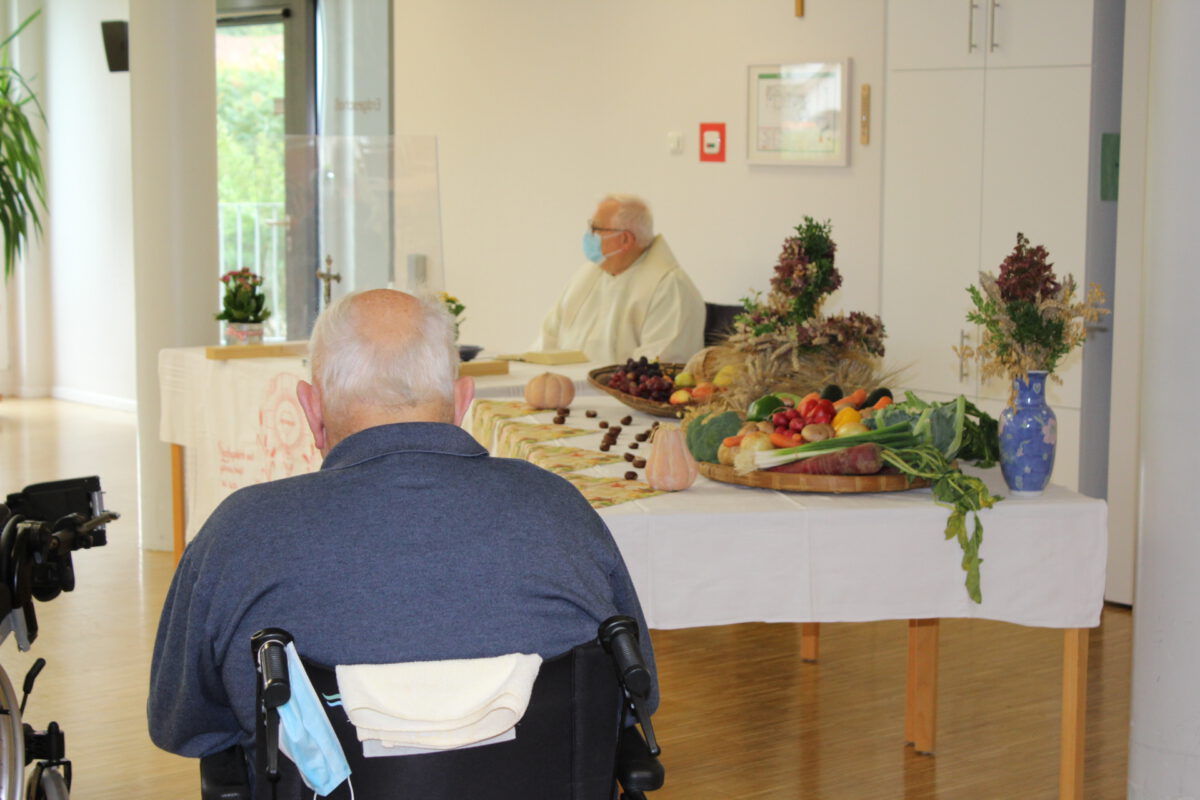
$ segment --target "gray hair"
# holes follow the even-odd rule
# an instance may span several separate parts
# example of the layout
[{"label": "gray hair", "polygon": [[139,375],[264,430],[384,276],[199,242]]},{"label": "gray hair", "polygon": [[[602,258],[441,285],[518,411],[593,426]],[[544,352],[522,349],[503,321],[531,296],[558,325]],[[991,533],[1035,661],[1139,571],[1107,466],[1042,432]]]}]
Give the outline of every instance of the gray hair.
[{"label": "gray hair", "polygon": [[618,203],[618,208],[610,224],[615,228],[629,231],[634,234],[637,245],[644,248],[650,244],[654,238],[654,227],[652,213],[647,203],[637,195],[620,193],[610,193],[603,198],[601,202],[612,201]]},{"label": "gray hair", "polygon": [[439,299],[429,295],[419,296],[413,328],[415,335],[399,341],[378,340],[362,334],[362,309],[350,301],[358,292],[342,296],[322,313],[315,324],[308,346],[314,382],[320,387],[325,411],[331,417],[344,416],[356,407],[402,408],[428,403],[445,403],[453,407],[458,361],[453,318]]}]

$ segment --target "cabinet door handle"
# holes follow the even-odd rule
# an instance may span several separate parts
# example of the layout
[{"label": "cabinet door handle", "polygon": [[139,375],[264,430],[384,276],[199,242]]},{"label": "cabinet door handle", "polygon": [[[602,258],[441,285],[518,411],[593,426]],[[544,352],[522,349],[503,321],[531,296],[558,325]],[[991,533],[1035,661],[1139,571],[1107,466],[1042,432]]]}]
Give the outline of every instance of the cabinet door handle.
[{"label": "cabinet door handle", "polygon": [[969,11],[968,18],[968,54],[972,53],[977,47],[974,38],[974,29],[975,23],[974,19],[976,9],[979,7],[975,0],[968,0]]},{"label": "cabinet door handle", "polygon": [[996,40],[996,34],[995,13],[1000,4],[997,0],[990,0],[989,17],[989,45],[990,51],[994,51],[998,48],[998,44]]}]

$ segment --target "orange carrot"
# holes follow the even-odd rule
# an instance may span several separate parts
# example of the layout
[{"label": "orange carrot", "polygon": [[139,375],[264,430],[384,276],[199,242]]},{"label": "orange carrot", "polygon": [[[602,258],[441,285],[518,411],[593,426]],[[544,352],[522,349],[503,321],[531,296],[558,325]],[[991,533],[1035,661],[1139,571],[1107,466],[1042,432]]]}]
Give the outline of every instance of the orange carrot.
[{"label": "orange carrot", "polygon": [[724,446],[731,448],[740,446],[744,435],[736,435],[734,436],[726,437],[723,441]]},{"label": "orange carrot", "polygon": [[865,389],[859,388],[849,395],[834,403],[835,409],[840,409],[848,406],[852,406],[856,409],[860,408],[866,399],[868,395]]},{"label": "orange carrot", "polygon": [[885,395],[880,398],[872,408],[876,410],[884,408],[893,403],[893,398]]},{"label": "orange carrot", "polygon": [[796,446],[799,442],[799,434],[772,432],[770,436],[771,443],[777,448],[788,448]]}]

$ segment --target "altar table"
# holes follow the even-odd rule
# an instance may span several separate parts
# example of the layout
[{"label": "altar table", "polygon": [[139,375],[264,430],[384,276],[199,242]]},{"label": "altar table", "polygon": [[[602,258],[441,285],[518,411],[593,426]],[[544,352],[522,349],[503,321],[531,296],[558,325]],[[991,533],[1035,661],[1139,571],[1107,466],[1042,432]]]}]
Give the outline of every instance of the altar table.
[{"label": "altar table", "polygon": [[[676,628],[756,621],[803,623],[803,656],[815,659],[818,623],[909,619],[905,738],[923,753],[935,747],[938,618],[975,617],[1064,630],[1060,798],[1081,798],[1087,661],[1087,628],[1100,624],[1107,544],[1105,503],[1053,485],[1038,499],[1007,498],[983,514],[982,604],[966,597],[959,545],[942,537],[949,510],[935,503],[928,489],[861,495],[796,494],[717,483],[702,477],[686,492],[659,495],[599,509],[626,561],[651,628]],[[320,464],[294,397],[295,382],[307,372],[301,359],[266,359],[220,362],[204,361],[202,348],[162,351],[160,362],[163,402],[162,438],[187,455],[187,529],[190,534],[220,500],[239,485],[314,469]],[[647,429],[652,420],[586,385],[586,365],[553,368],[575,379],[579,393],[566,424],[594,431],[562,442],[596,450],[601,437],[597,422],[632,417],[613,452],[624,453],[634,433]],[[476,379],[479,397],[519,399],[524,382],[546,368],[514,363],[511,375]],[[976,472],[998,495],[1008,495],[996,469]],[[620,476],[631,466],[624,463],[590,469],[589,474]],[[549,413],[533,418],[548,423]]]}]

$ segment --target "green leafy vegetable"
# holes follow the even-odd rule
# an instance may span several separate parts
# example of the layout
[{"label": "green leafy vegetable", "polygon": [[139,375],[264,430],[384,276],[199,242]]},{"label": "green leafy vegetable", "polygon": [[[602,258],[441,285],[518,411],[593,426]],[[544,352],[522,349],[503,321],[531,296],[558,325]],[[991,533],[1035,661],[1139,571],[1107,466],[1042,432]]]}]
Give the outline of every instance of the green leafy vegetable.
[{"label": "green leafy vegetable", "polygon": [[[983,538],[983,527],[978,515],[979,510],[991,507],[1002,498],[993,496],[981,480],[964,474],[950,465],[942,452],[932,444],[924,443],[911,448],[900,449],[884,448],[882,456],[884,462],[891,465],[912,478],[923,478],[931,481],[934,499],[952,509],[945,530],[945,539],[956,539],[963,551],[962,568],[966,573],[965,585],[969,596],[977,603],[982,602],[980,568],[983,560],[979,553]],[[971,533],[967,529],[967,513],[974,515]]]},{"label": "green leafy vegetable", "polygon": [[936,446],[950,462],[957,458],[972,462],[983,468],[994,466],[999,456],[998,422],[961,396],[946,402],[926,402],[908,390],[904,399],[876,411],[871,419],[865,422],[870,427],[883,428],[905,420],[911,425],[914,435]]},{"label": "green leafy vegetable", "polygon": [[704,420],[711,416],[711,412],[707,412],[697,416],[687,426],[685,434],[685,440],[689,450],[695,455],[697,448],[697,443],[696,441],[702,427]]},{"label": "green leafy vegetable", "polygon": [[928,412],[930,438],[932,443],[948,461],[952,460],[958,455],[964,432],[965,398],[960,394],[956,399],[930,408]]},{"label": "green leafy vegetable", "polygon": [[742,424],[741,416],[735,411],[728,411],[713,417],[708,414],[698,417],[689,424],[687,434],[688,446],[696,460],[718,464],[718,451],[724,439],[737,434]]},{"label": "green leafy vegetable", "polygon": [[965,405],[965,412],[962,444],[957,457],[972,462],[977,466],[984,468],[993,467],[999,460],[999,444],[998,421],[968,401]]}]

